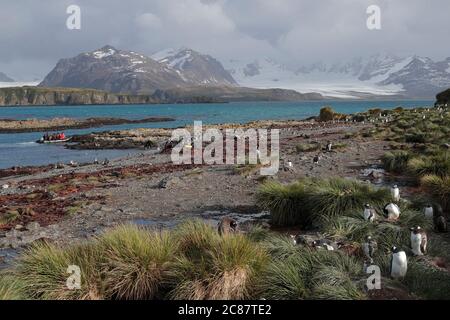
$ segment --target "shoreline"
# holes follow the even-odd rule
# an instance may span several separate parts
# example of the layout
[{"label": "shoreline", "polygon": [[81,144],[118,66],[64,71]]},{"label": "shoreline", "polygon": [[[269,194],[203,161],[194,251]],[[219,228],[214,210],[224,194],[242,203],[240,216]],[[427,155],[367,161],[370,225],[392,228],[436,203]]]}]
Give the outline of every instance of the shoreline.
[{"label": "shoreline", "polygon": [[60,131],[74,129],[78,129],[97,128],[111,125],[134,124],[157,122],[166,122],[175,121],[175,118],[165,117],[151,117],[137,120],[133,120],[110,117],[98,117],[94,118],[81,119],[69,118],[54,118],[49,120],[35,119],[20,120],[0,119],[0,134],[26,133],[31,132]]}]

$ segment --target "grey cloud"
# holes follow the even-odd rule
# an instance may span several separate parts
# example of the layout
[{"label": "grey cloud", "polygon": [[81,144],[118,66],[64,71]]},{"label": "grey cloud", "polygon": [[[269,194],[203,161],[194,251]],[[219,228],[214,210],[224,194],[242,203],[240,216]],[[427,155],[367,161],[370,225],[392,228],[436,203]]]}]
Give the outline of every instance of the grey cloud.
[{"label": "grey cloud", "polygon": [[[109,0],[52,0],[44,1],[22,0],[0,0],[0,70],[16,78],[32,78],[44,76],[60,58],[73,56],[81,52],[95,49],[106,44],[150,54],[163,48],[187,46],[213,55],[222,60],[232,58],[253,59],[268,56],[277,58],[287,63],[306,63],[321,59],[328,61],[380,52],[402,55],[417,54],[439,59],[450,55],[450,44],[447,40],[450,29],[447,16],[450,11],[450,1],[446,0],[324,0],[320,1],[306,0],[140,0],[129,1]],[[368,31],[365,25],[367,16],[365,10],[371,4],[378,4],[382,10],[382,31]],[[66,7],[72,4],[80,5],[82,12],[82,29],[70,31],[65,27]]]}]

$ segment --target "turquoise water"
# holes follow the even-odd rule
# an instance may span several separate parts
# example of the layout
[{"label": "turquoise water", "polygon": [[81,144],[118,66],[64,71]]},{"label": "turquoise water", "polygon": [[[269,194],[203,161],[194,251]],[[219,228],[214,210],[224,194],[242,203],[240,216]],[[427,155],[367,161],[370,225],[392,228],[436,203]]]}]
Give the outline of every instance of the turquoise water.
[{"label": "turquoise water", "polygon": [[[337,112],[350,114],[374,108],[390,109],[400,106],[408,108],[432,106],[435,101],[303,101],[301,102],[241,102],[222,104],[172,104],[150,105],[113,105],[91,106],[62,106],[40,107],[10,107],[0,108],[0,119],[26,119],[30,118],[47,119],[57,117],[87,118],[92,117],[113,117],[131,119],[139,119],[156,116],[172,117],[176,121],[141,124],[130,124],[66,131],[67,135],[87,133],[97,131],[126,129],[140,127],[156,128],[161,127],[171,128],[192,124],[194,120],[200,120],[207,124],[230,123],[244,123],[255,120],[276,119],[282,120],[291,119],[303,119],[317,115],[324,105],[329,105]],[[120,157],[137,151],[122,150],[80,151],[66,149],[62,146],[54,145],[41,145],[34,143],[44,133],[35,132],[31,133],[9,134],[0,134],[0,169],[17,165],[39,165],[58,162],[67,162],[71,160],[80,162],[91,161],[95,158],[101,159],[105,157],[112,158]]]}]

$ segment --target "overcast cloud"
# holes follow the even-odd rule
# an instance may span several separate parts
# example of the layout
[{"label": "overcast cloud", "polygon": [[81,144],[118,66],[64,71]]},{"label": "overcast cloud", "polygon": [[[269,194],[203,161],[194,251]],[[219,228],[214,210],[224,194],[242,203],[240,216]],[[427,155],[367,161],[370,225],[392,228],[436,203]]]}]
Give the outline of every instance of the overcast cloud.
[{"label": "overcast cloud", "polygon": [[[49,72],[60,58],[69,57],[110,44],[120,49],[134,50],[148,55],[165,48],[189,47],[212,55],[220,60],[235,58],[250,60],[263,57],[273,57],[287,64],[305,64],[320,60],[331,61],[358,56],[364,56],[379,52],[401,55],[415,54],[440,59],[450,56],[449,26],[450,0],[444,0],[287,0],[60,0],[0,0],[0,70],[19,80],[41,79]],[[372,4],[380,5],[382,12],[382,30],[370,31],[366,28],[366,8]],[[66,25],[66,8],[73,3],[81,7],[81,30],[67,30]]]}]

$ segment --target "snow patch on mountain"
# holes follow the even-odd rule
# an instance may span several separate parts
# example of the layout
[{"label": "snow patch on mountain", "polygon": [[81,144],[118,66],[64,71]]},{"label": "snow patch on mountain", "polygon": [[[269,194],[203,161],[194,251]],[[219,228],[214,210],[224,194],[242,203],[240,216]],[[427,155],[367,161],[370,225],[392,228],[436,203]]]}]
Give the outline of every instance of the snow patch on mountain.
[{"label": "snow patch on mountain", "polygon": [[271,88],[275,87],[287,89],[292,89],[302,92],[318,92],[326,96],[342,98],[370,97],[370,95],[383,96],[432,97],[450,85],[450,58],[443,62],[435,62],[429,58],[416,56],[404,57],[377,54],[367,58],[357,58],[332,64],[328,64],[320,61],[309,65],[293,66],[287,66],[269,58],[257,59],[250,61],[244,61],[237,59],[232,59],[225,62],[225,67],[240,85],[259,88]]}]

